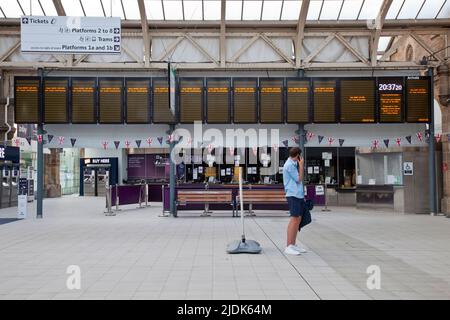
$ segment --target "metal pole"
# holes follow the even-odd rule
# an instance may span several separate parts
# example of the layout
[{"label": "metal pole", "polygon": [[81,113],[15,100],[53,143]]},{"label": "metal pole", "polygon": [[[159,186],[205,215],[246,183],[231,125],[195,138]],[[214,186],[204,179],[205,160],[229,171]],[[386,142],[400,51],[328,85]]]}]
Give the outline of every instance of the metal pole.
[{"label": "metal pole", "polygon": [[434,216],[437,212],[436,193],[436,159],[435,150],[434,113],[434,75],[433,68],[430,67],[428,70],[428,75],[430,78],[430,95],[429,93],[431,110],[430,111],[429,134],[429,189],[429,198],[430,214]]},{"label": "metal pole", "polygon": [[[173,142],[170,142],[169,157],[170,165],[170,178],[169,182],[170,188],[170,213],[175,217],[177,217],[177,213],[175,209],[175,164],[171,156],[173,150],[175,146],[175,141],[171,141]],[[172,135],[175,130],[175,125],[171,123],[170,128],[170,133],[168,134]]]},{"label": "metal pole", "polygon": [[[44,165],[43,142],[43,137],[42,139],[38,139],[37,144],[37,198],[36,213],[36,217],[39,219],[43,218],[43,203],[44,181]],[[42,110],[43,102],[43,83],[44,71],[41,67],[38,72],[40,79],[39,102],[39,106],[40,106],[39,110]],[[41,121],[38,125],[38,135],[44,136],[44,129]]]}]

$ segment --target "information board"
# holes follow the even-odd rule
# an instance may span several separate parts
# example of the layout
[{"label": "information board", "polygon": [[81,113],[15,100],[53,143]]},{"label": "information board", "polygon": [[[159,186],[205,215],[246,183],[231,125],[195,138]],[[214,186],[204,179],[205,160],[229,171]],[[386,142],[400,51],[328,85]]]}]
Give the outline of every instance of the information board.
[{"label": "information board", "polygon": [[122,79],[99,79],[99,123],[123,123],[122,110],[122,106],[123,102],[122,97],[123,83]]},{"label": "information board", "polygon": [[318,80],[313,80],[313,121],[316,123],[331,123],[336,122],[336,80]]},{"label": "information board", "polygon": [[152,101],[153,123],[174,123],[176,118],[171,112],[169,106],[169,93],[168,82],[167,78],[161,78],[159,79],[153,79],[152,86],[153,93],[152,97]]},{"label": "information board", "polygon": [[208,123],[230,123],[230,79],[207,79],[207,111],[206,118]]},{"label": "information board", "polygon": [[40,83],[39,78],[24,78],[16,77],[15,80],[14,96],[15,100],[15,123],[36,123],[36,124],[40,122],[39,97],[39,87]]},{"label": "information board", "polygon": [[342,79],[340,83],[340,121],[344,123],[375,123],[375,79]]},{"label": "information board", "polygon": [[426,122],[430,121],[430,83],[429,78],[416,77],[414,78],[407,78],[406,82],[407,102],[407,108],[406,112],[407,118],[407,122]]},{"label": "information board", "polygon": [[73,123],[97,123],[95,112],[96,90],[96,78],[73,78],[71,86],[71,110],[72,114],[71,121]]},{"label": "information board", "polygon": [[131,124],[136,123],[149,123],[150,119],[149,120],[150,113],[149,84],[150,80],[146,79],[130,79],[132,78],[126,80],[125,90],[126,94],[126,122]]},{"label": "information board", "polygon": [[44,81],[44,123],[68,123],[68,85],[69,79],[46,78]]},{"label": "information board", "polygon": [[234,119],[233,117],[235,123],[253,123],[257,122],[256,96],[256,92],[257,84],[256,79],[233,79],[233,85],[234,89],[233,92],[234,102],[233,107]]},{"label": "information board", "polygon": [[260,123],[280,123],[284,121],[283,91],[283,79],[260,79]]},{"label": "information board", "polygon": [[396,123],[403,122],[404,116],[403,118],[404,92],[404,82],[403,78],[399,77],[388,77],[386,78],[378,78],[377,88],[378,96],[378,106],[379,122],[386,123]]},{"label": "information board", "polygon": [[287,89],[286,98],[286,121],[289,123],[308,123],[310,120],[310,114],[309,110],[310,100],[310,81],[308,80],[287,79],[286,84]]},{"label": "information board", "polygon": [[180,102],[180,123],[192,123],[195,121],[203,121],[203,79],[186,79],[180,78],[180,88],[179,92]]}]

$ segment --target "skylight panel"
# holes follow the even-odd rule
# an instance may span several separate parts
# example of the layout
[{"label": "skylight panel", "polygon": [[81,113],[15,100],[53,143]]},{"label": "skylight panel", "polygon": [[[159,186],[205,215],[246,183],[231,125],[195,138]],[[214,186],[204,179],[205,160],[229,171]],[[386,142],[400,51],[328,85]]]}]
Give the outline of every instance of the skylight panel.
[{"label": "skylight panel", "polygon": [[261,16],[262,1],[254,1],[244,0],[243,10],[243,14],[242,16],[243,20],[260,20]]},{"label": "skylight panel", "polygon": [[79,0],[61,0],[61,3],[66,13],[66,15],[71,16],[81,16],[79,17],[85,16],[81,4]]},{"label": "skylight panel", "polygon": [[302,4],[302,1],[285,0],[283,6],[282,14],[281,19],[284,20],[298,20]]},{"label": "skylight panel", "polygon": [[97,16],[104,17],[105,15],[100,0],[82,0],[82,3],[84,11],[87,17],[88,16]]},{"label": "skylight panel", "polygon": [[152,20],[164,20],[164,16],[163,12],[162,1],[160,0],[146,0],[144,1],[147,19]]},{"label": "skylight panel", "polygon": [[359,20],[366,20],[375,19],[378,15],[380,11],[383,0],[366,0],[363,5],[359,16]]},{"label": "skylight panel", "polygon": [[28,0],[19,0],[20,5],[25,13],[26,15],[43,16],[44,14],[40,5],[39,4],[38,0],[35,0],[31,1],[31,8],[30,5],[30,1]]},{"label": "skylight panel", "polygon": [[307,20],[318,20],[319,18],[323,2],[315,0],[310,2],[309,8],[307,16]]},{"label": "skylight panel", "polygon": [[421,7],[424,2],[424,0],[405,0],[405,2],[402,8],[399,13],[398,18],[399,19],[415,19]]},{"label": "skylight panel", "polygon": [[220,20],[221,18],[221,2],[216,0],[206,0],[203,2],[204,14],[204,20]]},{"label": "skylight panel", "polygon": [[363,2],[363,0],[344,0],[344,1],[341,12],[340,13],[339,20],[356,20],[361,9]]},{"label": "skylight panel", "polygon": [[443,4],[444,4],[445,0],[431,0],[433,1],[426,0],[422,8],[417,17],[419,19],[435,19],[439,11]]},{"label": "skylight panel", "polygon": [[202,20],[202,2],[201,0],[197,0],[193,1],[189,0],[190,1],[184,1],[184,16],[185,20]]},{"label": "skylight panel", "polygon": [[279,20],[280,18],[282,6],[282,1],[264,1],[263,5],[262,20]]},{"label": "skylight panel", "polygon": [[330,0],[327,1],[325,0],[323,4],[321,13],[319,19],[322,20],[335,20],[337,19],[342,6],[343,2],[342,0],[334,0],[330,1]]},{"label": "skylight panel", "polygon": [[165,18],[167,20],[183,20],[182,1],[175,0],[171,1],[165,0],[163,1]]}]

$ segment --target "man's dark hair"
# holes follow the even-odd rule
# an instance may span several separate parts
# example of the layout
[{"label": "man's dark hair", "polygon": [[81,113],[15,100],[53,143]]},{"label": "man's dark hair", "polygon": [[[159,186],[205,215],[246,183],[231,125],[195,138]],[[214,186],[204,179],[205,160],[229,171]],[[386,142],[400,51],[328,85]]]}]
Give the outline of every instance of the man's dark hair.
[{"label": "man's dark hair", "polygon": [[300,154],[301,156],[301,149],[298,147],[291,147],[289,151],[289,155],[291,158],[295,158],[299,156]]}]

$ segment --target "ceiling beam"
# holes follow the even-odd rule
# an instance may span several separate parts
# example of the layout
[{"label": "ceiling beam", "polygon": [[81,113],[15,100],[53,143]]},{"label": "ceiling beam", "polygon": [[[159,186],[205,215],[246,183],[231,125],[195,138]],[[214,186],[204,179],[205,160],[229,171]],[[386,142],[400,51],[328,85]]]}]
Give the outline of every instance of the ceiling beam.
[{"label": "ceiling beam", "polygon": [[211,61],[218,65],[220,65],[218,61],[208,52],[196,41],[188,34],[187,35],[186,33],[185,38],[190,41],[193,46],[195,47],[207,57]]},{"label": "ceiling beam", "polygon": [[137,0],[138,2],[139,9],[141,21],[144,50],[144,62],[147,68],[150,64],[150,44],[149,31],[148,20],[146,15],[145,6],[144,0]]},{"label": "ceiling beam", "polygon": [[297,68],[300,68],[301,64],[301,54],[303,41],[304,37],[306,21],[308,10],[309,10],[310,0],[303,0],[302,4],[297,25],[295,45],[295,63]]},{"label": "ceiling beam", "polygon": [[220,35],[220,65],[221,67],[225,67],[226,61],[226,0],[221,0],[221,14]]},{"label": "ceiling beam", "polygon": [[179,36],[171,43],[169,45],[164,51],[158,59],[157,57],[157,61],[164,61],[170,54],[176,48],[180,42],[184,40],[184,36]]},{"label": "ceiling beam", "polygon": [[353,47],[351,43],[341,35],[337,33],[335,36],[348,50],[352,52],[352,54],[358,58],[361,61],[366,64],[370,63],[369,62],[367,58],[360,53],[357,49]]},{"label": "ceiling beam", "polygon": [[322,51],[335,37],[337,35],[333,33],[326,38],[325,38],[323,42],[319,45],[304,59],[304,63],[308,63]]},{"label": "ceiling beam", "polygon": [[56,11],[59,17],[60,16],[66,16],[66,13],[64,8],[61,2],[61,0],[53,0],[53,3],[55,7]]},{"label": "ceiling beam", "polygon": [[384,24],[386,16],[392,4],[393,0],[384,0],[382,4],[379,12],[376,18],[375,23],[375,31],[373,37],[373,39],[371,45],[371,54],[370,58],[372,66],[375,66],[377,62],[377,57],[379,42],[381,36],[381,32]]},{"label": "ceiling beam", "polygon": [[256,34],[239,49],[230,59],[230,62],[234,62],[246,51],[247,51],[250,46],[260,38],[260,34]]},{"label": "ceiling beam", "polygon": [[436,51],[439,49],[435,50],[434,50],[427,45],[420,36],[416,35],[413,31],[410,36],[424,49],[431,55],[432,55],[442,63],[443,61],[443,59],[438,55],[434,55],[434,51]]},{"label": "ceiling beam", "polygon": [[18,40],[0,57],[0,62],[2,62],[9,58],[20,46],[22,41]]},{"label": "ceiling beam", "polygon": [[275,51],[275,52],[287,62],[293,65],[295,65],[294,61],[279,48],[274,44],[272,40],[265,35],[263,34],[262,33],[260,37]]},{"label": "ceiling beam", "polygon": [[410,32],[406,34],[402,35],[397,41],[392,44],[390,48],[386,51],[380,59],[380,61],[384,62],[385,61],[389,58],[395,53],[396,53],[399,48],[404,45],[407,40],[410,36]]}]

